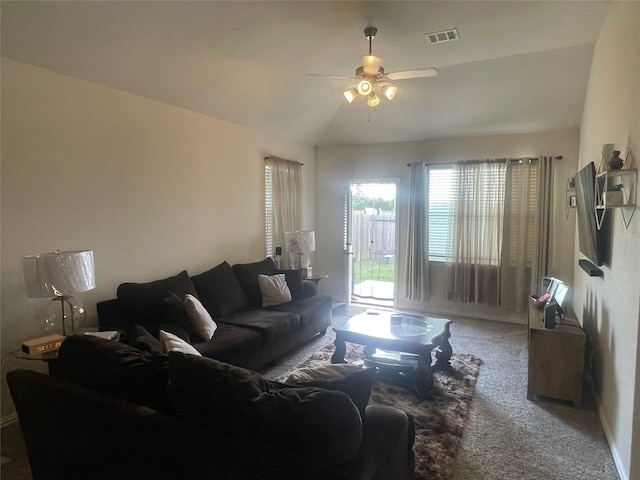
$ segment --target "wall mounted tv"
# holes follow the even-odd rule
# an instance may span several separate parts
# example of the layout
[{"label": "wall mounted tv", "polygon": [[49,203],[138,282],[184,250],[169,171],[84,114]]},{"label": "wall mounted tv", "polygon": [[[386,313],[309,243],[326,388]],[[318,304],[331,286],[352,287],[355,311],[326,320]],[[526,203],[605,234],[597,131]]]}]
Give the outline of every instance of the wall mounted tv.
[{"label": "wall mounted tv", "polygon": [[[575,175],[577,218],[578,223],[579,245],[580,251],[593,263],[600,266],[609,261],[610,247],[610,231],[611,215],[604,215],[601,228],[598,230],[596,224],[595,193],[596,175],[596,171],[594,162],[590,162]],[[603,211],[597,214],[603,214]]]}]

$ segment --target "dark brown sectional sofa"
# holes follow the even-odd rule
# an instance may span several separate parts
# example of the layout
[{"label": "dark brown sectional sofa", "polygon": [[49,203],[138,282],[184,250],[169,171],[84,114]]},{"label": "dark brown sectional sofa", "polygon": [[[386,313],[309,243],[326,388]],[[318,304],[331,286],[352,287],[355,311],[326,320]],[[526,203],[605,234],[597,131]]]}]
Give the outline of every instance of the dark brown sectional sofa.
[{"label": "dark brown sectional sofa", "polygon": [[[231,265],[223,262],[209,270],[191,277],[185,270],[174,276],[146,283],[123,283],[118,287],[116,299],[99,302],[97,306],[100,328],[104,330],[117,329],[123,332],[123,341],[146,350],[140,332],[142,327],[156,338],[161,329],[174,334],[189,342],[204,356],[246,368],[258,369],[319,334],[323,335],[331,324],[332,314],[331,296],[319,294],[315,283],[303,279],[300,270],[277,270],[271,257],[259,262]],[[180,300],[187,293],[196,296],[211,315],[218,327],[212,339],[205,341],[193,331]],[[257,275],[271,275],[275,273],[284,273],[293,301],[263,308]]]},{"label": "dark brown sectional sofa", "polygon": [[[34,479],[159,480],[214,478],[241,480],[411,480],[414,470],[412,417],[392,406],[368,405],[376,369],[361,369],[343,377],[291,384],[269,381],[256,372],[241,366],[258,368],[315,335],[322,334],[331,323],[331,297],[317,294],[314,283],[302,281],[297,272],[285,272],[294,300],[263,309],[254,281],[259,273],[274,273],[274,263],[269,258],[261,262],[231,266],[225,262],[193,278],[184,273],[145,284],[121,284],[117,299],[101,302],[98,308],[102,328],[118,328],[127,344],[90,335],[68,336],[62,344],[51,376],[26,370],[13,370],[6,375],[20,422]],[[192,330],[180,300],[187,292],[197,296],[219,326],[210,341],[204,341]],[[190,342],[203,356],[176,351],[164,353],[155,337],[162,328]]]}]

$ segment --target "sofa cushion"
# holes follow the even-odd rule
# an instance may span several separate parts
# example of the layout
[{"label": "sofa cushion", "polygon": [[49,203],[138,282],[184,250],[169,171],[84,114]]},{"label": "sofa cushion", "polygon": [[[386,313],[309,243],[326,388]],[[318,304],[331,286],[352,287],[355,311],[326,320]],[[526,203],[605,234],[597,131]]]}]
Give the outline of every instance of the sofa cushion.
[{"label": "sofa cushion", "polygon": [[193,343],[193,345],[202,355],[229,363],[236,364],[243,359],[253,356],[256,351],[258,351],[262,344],[262,336],[259,331],[227,324],[223,323],[218,323],[218,327],[214,336],[210,341]]},{"label": "sofa cushion", "polygon": [[317,367],[303,367],[292,371],[288,374],[277,380],[283,383],[292,384],[309,381],[322,380],[338,378],[342,378],[354,372],[362,371],[363,369],[361,364],[344,363],[342,364],[330,364]]},{"label": "sofa cushion", "polygon": [[198,297],[210,314],[215,318],[222,317],[248,306],[248,300],[230,265],[225,261],[215,267],[191,278],[194,286],[198,293]]},{"label": "sofa cushion", "polygon": [[224,323],[258,331],[262,339],[262,344],[267,344],[272,342],[297,331],[300,326],[300,317],[297,313],[275,311],[259,308],[246,308],[219,319],[218,323]]},{"label": "sofa cushion", "polygon": [[306,373],[310,378],[300,381],[291,382],[287,380],[286,384],[292,384],[304,386],[311,386],[344,392],[348,395],[357,407],[361,415],[365,416],[365,411],[371,395],[372,387],[377,371],[376,367],[372,368],[360,368],[345,375],[338,370],[330,373],[322,372],[318,375],[308,371]]},{"label": "sofa cushion", "polygon": [[169,359],[173,406],[177,416],[202,426],[232,434],[242,438],[277,446],[302,455],[335,465],[344,463],[356,455],[362,442],[362,421],[356,407],[345,393],[312,387],[289,386],[268,381],[257,373],[204,357],[198,357],[171,352]]},{"label": "sofa cushion", "polygon": [[200,338],[204,340],[210,340],[217,328],[217,325],[206,309],[197,298],[189,294],[186,294],[184,300],[184,307],[189,318],[191,324]]},{"label": "sofa cushion", "polygon": [[262,307],[262,300],[258,280],[258,274],[269,275],[275,268],[275,264],[271,258],[268,257],[259,262],[240,264],[234,264],[233,269],[237,279],[248,298],[250,305],[254,307]]},{"label": "sofa cushion", "polygon": [[269,307],[265,307],[265,310],[276,312],[287,312],[293,314],[299,315],[300,319],[300,324],[304,326],[316,322],[321,323],[321,319],[327,315],[329,318],[328,323],[330,323],[332,301],[330,296],[318,294],[310,297],[299,299],[295,301]]},{"label": "sofa cushion", "polygon": [[284,274],[287,285],[291,293],[292,300],[296,300],[304,297],[304,288],[303,283],[302,270],[298,269],[294,269],[292,270],[273,270],[271,274]]},{"label": "sofa cushion", "polygon": [[284,274],[266,275],[258,275],[258,280],[262,301],[262,306],[265,307],[273,305],[277,305],[288,302],[292,300],[292,296],[286,282]]},{"label": "sofa cushion", "polygon": [[163,353],[164,350],[163,346],[158,339],[153,336],[148,330],[141,326],[136,324],[129,329],[128,336],[128,344],[131,346],[140,350],[152,353]]},{"label": "sofa cushion", "polygon": [[144,352],[126,344],[89,335],[76,335],[65,338],[60,348],[56,365],[55,376],[73,383],[138,404],[144,405],[165,412],[170,412],[170,405],[168,397],[168,356],[161,354]]},{"label": "sofa cushion", "polygon": [[182,319],[175,319],[176,312],[167,304],[166,299],[169,293],[173,292],[180,298],[184,298],[185,294],[197,295],[196,289],[185,270],[176,275],[163,279],[145,283],[122,283],[117,290],[117,298],[128,321],[132,324],[140,324],[181,323]]}]

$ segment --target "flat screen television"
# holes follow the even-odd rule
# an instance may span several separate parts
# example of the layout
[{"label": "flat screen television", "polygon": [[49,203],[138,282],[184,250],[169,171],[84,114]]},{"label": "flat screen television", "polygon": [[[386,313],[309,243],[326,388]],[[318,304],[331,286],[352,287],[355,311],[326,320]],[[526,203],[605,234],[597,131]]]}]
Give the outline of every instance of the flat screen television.
[{"label": "flat screen television", "polygon": [[594,162],[590,162],[575,175],[576,198],[579,244],[580,251],[592,262],[598,266],[600,266],[609,261],[610,241],[610,232],[611,214],[605,214],[599,231],[596,225],[595,195],[596,171]]}]

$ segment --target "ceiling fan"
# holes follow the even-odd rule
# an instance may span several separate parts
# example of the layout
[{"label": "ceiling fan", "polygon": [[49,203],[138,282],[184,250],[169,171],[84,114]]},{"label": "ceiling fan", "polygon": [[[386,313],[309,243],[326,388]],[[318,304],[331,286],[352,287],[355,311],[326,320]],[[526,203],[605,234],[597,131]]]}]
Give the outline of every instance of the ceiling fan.
[{"label": "ceiling fan", "polygon": [[369,42],[369,55],[363,56],[363,65],[355,69],[355,76],[351,77],[317,74],[307,74],[307,76],[314,77],[349,79],[357,81],[357,85],[345,90],[343,93],[347,101],[351,104],[359,95],[367,97],[367,104],[371,107],[377,106],[380,102],[380,98],[377,93],[378,90],[389,100],[393,99],[397,91],[397,87],[390,81],[429,77],[437,76],[437,71],[434,67],[420,69],[399,71],[386,73],[381,65],[381,58],[372,55],[372,41],[377,33],[377,28],[371,26],[364,29],[364,33]]}]

